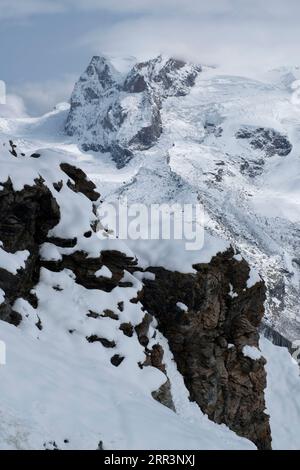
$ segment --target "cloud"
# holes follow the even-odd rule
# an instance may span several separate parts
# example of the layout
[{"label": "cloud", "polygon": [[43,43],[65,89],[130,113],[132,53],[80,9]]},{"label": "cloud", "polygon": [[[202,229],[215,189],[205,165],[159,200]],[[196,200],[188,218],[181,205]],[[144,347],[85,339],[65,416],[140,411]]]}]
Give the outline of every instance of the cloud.
[{"label": "cloud", "polygon": [[[270,17],[258,14],[251,7],[252,15],[239,14],[238,11],[230,9],[231,13],[226,16],[218,14],[211,9],[210,13],[202,16],[156,15],[145,15],[137,17],[123,19],[103,29],[89,32],[80,40],[80,44],[90,48],[92,54],[102,51],[108,54],[133,54],[140,58],[145,58],[161,52],[184,57],[203,63],[214,63],[234,72],[249,72],[255,70],[272,68],[286,63],[299,61],[299,42],[300,36],[297,18],[289,18],[288,23],[284,28],[283,18],[275,8]],[[223,8],[232,6],[234,1],[222,2]]]},{"label": "cloud", "polygon": [[[104,54],[118,56],[135,56],[140,60],[164,53],[190,59],[201,63],[220,65],[224,72],[255,75],[259,71],[277,67],[281,65],[298,64],[300,59],[299,53],[300,31],[299,26],[300,0],[209,0],[105,0],[0,0],[0,21],[7,22],[10,38],[6,45],[6,54],[2,51],[4,61],[11,61],[7,68],[6,79],[16,83],[20,76],[10,57],[16,58],[26,69],[24,76],[32,80],[14,88],[11,92],[23,98],[27,108],[36,114],[50,110],[57,101],[68,99],[77,76],[69,76],[68,72],[77,71],[78,75],[92,54]],[[31,22],[15,31],[8,21],[31,18]],[[26,59],[17,56],[22,49],[26,50]],[[66,75],[60,80],[48,80],[57,75]],[[32,78],[37,70],[39,83]],[[19,45],[19,41],[24,39],[24,44]],[[43,14],[45,18],[35,17]]]},{"label": "cloud", "polygon": [[76,10],[81,11],[108,11],[112,13],[123,14],[149,14],[152,16],[159,16],[163,15],[180,17],[185,14],[192,17],[195,15],[233,15],[236,17],[249,17],[253,16],[262,18],[266,15],[280,18],[293,16],[300,13],[300,5],[298,0],[264,0],[264,3],[260,0],[210,0],[210,2],[203,0],[119,0],[10,0],[0,0],[0,18],[28,16],[39,14],[60,13],[64,13]]},{"label": "cloud", "polygon": [[25,17],[29,17],[34,15],[41,14],[57,13],[66,10],[63,4],[64,2],[45,0],[4,0],[0,0],[0,20],[4,20],[17,19]]},{"label": "cloud", "polygon": [[22,98],[14,94],[7,94],[6,97],[5,104],[1,103],[0,104],[0,116],[2,117],[11,118],[15,118],[26,117],[27,115],[25,106],[24,102]]},{"label": "cloud", "polygon": [[[117,12],[121,11],[128,14],[102,29],[87,32],[80,40],[80,44],[88,48],[93,53],[104,52],[108,54],[133,55],[143,58],[163,53],[186,57],[199,62],[220,65],[226,71],[255,74],[259,70],[272,68],[284,64],[299,62],[299,50],[300,32],[299,28],[300,4],[298,0],[246,0],[218,0],[204,1],[186,0],[182,1],[170,0],[128,0],[124,3],[118,0],[100,1],[102,7]],[[90,7],[96,2],[90,0]]]},{"label": "cloud", "polygon": [[77,77],[73,75],[67,75],[57,80],[47,80],[39,82],[27,82],[11,88],[16,96],[19,96],[23,102],[26,109],[30,110],[30,115],[40,115],[52,110],[55,105],[63,101],[68,101],[71,95]]}]

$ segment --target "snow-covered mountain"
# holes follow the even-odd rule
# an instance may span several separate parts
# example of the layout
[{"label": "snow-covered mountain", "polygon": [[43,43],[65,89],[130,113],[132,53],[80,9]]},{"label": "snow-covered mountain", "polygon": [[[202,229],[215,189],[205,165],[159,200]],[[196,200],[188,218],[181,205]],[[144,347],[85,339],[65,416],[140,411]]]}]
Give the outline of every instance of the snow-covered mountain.
[{"label": "snow-covered mountain", "polygon": [[133,155],[134,151],[148,149],[157,141],[162,132],[161,110],[163,99],[172,96],[183,96],[187,94],[201,68],[175,59],[159,57],[148,62],[136,64],[127,75],[119,73],[107,59],[95,56],[77,83],[71,98],[71,108],[66,125],[66,132],[71,136],[75,135],[79,137],[84,150],[107,151],[111,153],[118,167],[124,166]]},{"label": "snow-covered mountain", "polygon": [[[175,59],[160,57],[135,65],[125,73],[117,71],[107,58],[95,57],[75,86],[70,105],[62,104],[42,118],[0,118],[0,340],[7,344],[7,364],[0,367],[0,448],[132,448],[239,449],[270,446],[271,436],[273,448],[299,448],[300,409],[297,400],[300,384],[297,366],[287,351],[258,336],[261,320],[290,341],[300,337],[299,280],[300,159],[298,129],[300,122],[298,69],[272,71],[259,80],[223,75],[216,69],[198,66]],[[102,200],[115,201],[125,195],[129,203],[202,202],[205,208],[205,243],[201,252],[187,253],[180,242],[138,240],[122,242],[95,231],[97,221],[96,210]],[[265,283],[267,287],[264,315]]]}]

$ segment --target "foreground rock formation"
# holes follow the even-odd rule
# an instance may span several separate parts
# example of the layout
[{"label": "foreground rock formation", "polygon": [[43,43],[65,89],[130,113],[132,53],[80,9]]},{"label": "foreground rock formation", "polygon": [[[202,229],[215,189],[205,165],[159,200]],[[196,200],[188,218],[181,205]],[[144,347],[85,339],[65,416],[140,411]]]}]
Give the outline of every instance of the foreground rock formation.
[{"label": "foreground rock formation", "polygon": [[[246,288],[250,269],[245,261],[235,259],[233,251],[215,256],[209,264],[196,266],[197,275],[176,273],[159,268],[150,270],[155,273],[155,281],[145,280],[143,303],[149,312],[158,319],[159,327],[168,340],[179,370],[190,393],[190,399],[197,402],[201,409],[213,420],[218,423],[224,423],[240,435],[250,438],[260,449],[270,449],[270,433],[268,417],[265,412],[264,390],[266,386],[265,358],[253,359],[244,355],[243,348],[248,345],[258,348],[259,335],[258,330],[264,311],[265,289],[263,282],[256,283],[252,288]],[[187,306],[186,312],[177,306],[178,301]]]},{"label": "foreground rock formation", "polygon": [[[126,341],[136,340],[144,359],[136,362],[135,367],[142,370],[150,366],[165,375],[162,385],[152,393],[154,398],[175,411],[171,389],[164,361],[163,347],[155,340],[156,330],[154,318],[158,321],[158,328],[167,338],[179,371],[182,375],[191,398],[215,423],[224,423],[238,434],[251,440],[261,449],[270,449],[271,441],[268,417],[265,413],[264,390],[266,385],[265,362],[263,358],[251,358],[244,353],[245,346],[258,347],[258,330],[264,311],[265,290],[263,282],[248,286],[249,268],[245,261],[234,255],[233,251],[216,255],[209,264],[196,265],[197,274],[185,274],[149,267],[148,271],[155,273],[155,280],[143,280],[144,284],[134,292],[134,274],[142,271],[135,259],[119,251],[104,248],[105,243],[98,240],[98,256],[88,254],[83,247],[95,241],[95,208],[100,196],[92,182],[88,180],[83,171],[67,162],[61,162],[57,170],[57,177],[51,188],[41,175],[32,185],[27,185],[21,190],[15,190],[10,179],[2,181],[0,191],[0,235],[2,255],[6,257],[23,253],[23,263],[16,270],[0,267],[0,290],[3,294],[0,307],[0,319],[17,326],[38,311],[40,299],[35,287],[39,282],[42,273],[62,273],[90,292],[101,291],[111,295],[111,307],[100,311],[89,309],[74,328],[66,327],[68,335],[83,334],[90,345],[99,344],[109,352],[110,362],[113,367],[119,367],[125,358],[118,346],[118,339],[99,333],[98,321],[104,320],[117,326],[118,334],[126,337]],[[90,229],[71,238],[57,236],[50,231],[62,221],[62,208],[58,202],[62,190],[72,195],[79,195],[78,201],[87,200],[91,207]],[[42,333],[47,316],[42,318],[35,314],[35,328]],[[66,287],[57,283],[52,286],[53,295],[59,295]],[[23,309],[25,314],[15,304],[21,299],[31,306]],[[130,311],[128,305],[132,310],[132,318],[121,321],[122,314]],[[117,300],[117,309],[114,304],[116,300],[113,296],[118,288],[123,294]],[[178,306],[178,301],[188,306],[186,312]],[[86,325],[81,332],[80,327],[85,321]]]}]

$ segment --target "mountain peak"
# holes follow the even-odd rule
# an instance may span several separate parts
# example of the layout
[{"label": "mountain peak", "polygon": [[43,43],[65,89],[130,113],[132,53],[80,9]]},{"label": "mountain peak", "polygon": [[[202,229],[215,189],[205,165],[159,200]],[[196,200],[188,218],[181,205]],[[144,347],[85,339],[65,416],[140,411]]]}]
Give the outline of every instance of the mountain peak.
[{"label": "mountain peak", "polygon": [[107,58],[103,56],[93,56],[86,70],[82,76],[81,76],[80,80],[85,81],[90,79],[94,79],[99,82],[99,83],[104,90],[114,85],[117,81],[118,72]]},{"label": "mountain peak", "polygon": [[160,55],[147,61],[135,63],[125,76],[116,70],[108,58],[104,56],[94,56],[87,68],[76,84],[71,99],[71,107],[66,126],[66,134],[77,136],[84,150],[110,152],[118,167],[122,167],[131,157],[134,151],[150,148],[160,136],[162,131],[162,122],[160,112],[162,101],[170,97],[179,97],[187,95],[194,84],[197,76],[202,69],[198,66],[170,57]]}]

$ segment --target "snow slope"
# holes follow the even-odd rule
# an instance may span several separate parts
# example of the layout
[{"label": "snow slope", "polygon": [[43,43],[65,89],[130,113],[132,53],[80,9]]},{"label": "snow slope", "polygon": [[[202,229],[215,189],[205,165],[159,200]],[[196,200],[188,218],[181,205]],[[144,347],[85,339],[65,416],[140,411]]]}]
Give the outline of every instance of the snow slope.
[{"label": "snow slope", "polygon": [[[104,449],[248,449],[256,447],[248,441],[240,438],[223,426],[218,426],[204,417],[195,404],[193,411],[193,421],[183,414],[178,415],[155,401],[147,394],[149,383],[145,384],[145,377],[132,377],[125,371],[121,374],[109,369],[103,357],[103,351],[96,352],[98,346],[86,348],[78,338],[71,341],[57,342],[53,343],[53,337],[38,340],[8,324],[1,322],[0,335],[8,346],[7,365],[0,368],[1,380],[1,405],[0,444],[1,449],[38,449],[49,448],[54,440],[60,449],[96,449],[102,440]],[[181,400],[189,406],[187,394],[183,386],[183,396]],[[70,301],[69,306],[74,307]]]},{"label": "snow slope", "polygon": [[265,338],[261,337],[260,346],[262,353],[267,360],[267,386],[265,394],[266,399],[267,411],[270,416],[270,421],[272,433],[272,448],[275,450],[285,449],[294,450],[299,450],[300,446],[299,426],[300,406],[299,401],[300,385],[299,366],[296,362],[290,355],[286,348],[275,346]]}]

